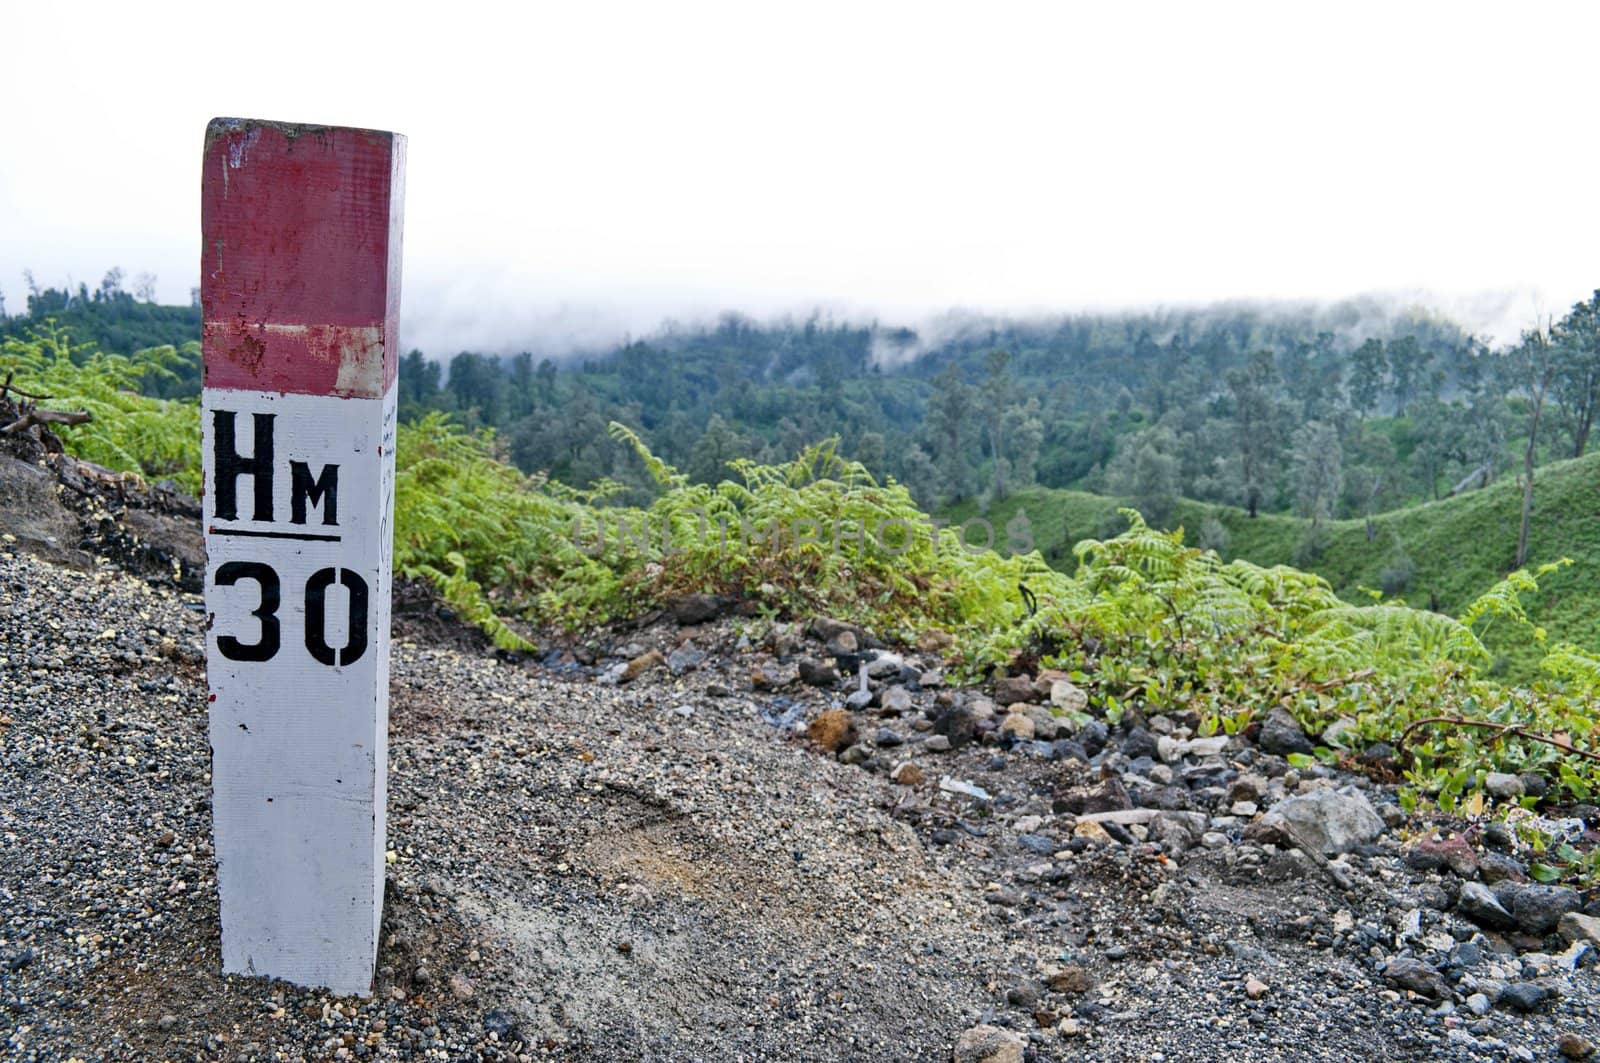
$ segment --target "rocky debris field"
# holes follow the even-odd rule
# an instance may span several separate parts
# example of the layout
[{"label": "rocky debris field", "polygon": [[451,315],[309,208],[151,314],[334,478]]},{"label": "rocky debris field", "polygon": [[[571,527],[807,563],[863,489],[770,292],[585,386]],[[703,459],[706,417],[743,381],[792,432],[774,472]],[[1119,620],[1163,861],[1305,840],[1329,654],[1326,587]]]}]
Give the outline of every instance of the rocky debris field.
[{"label": "rocky debris field", "polygon": [[[1530,882],[1526,844],[1494,818],[1442,821],[1405,815],[1383,784],[1390,750],[1368,749],[1362,774],[1289,764],[1311,741],[1289,717],[1274,713],[1241,735],[1200,736],[1195,718],[1128,712],[1113,726],[1065,675],[1022,675],[963,690],[946,684],[932,636],[922,650],[894,652],[857,628],[824,619],[777,626],[723,616],[723,602],[687,599],[639,627],[597,634],[532,657],[494,653],[415,587],[401,601],[393,650],[389,886],[375,994],[363,1000],[219,973],[217,898],[210,830],[201,615],[195,597],[101,561],[44,560],[9,531],[0,546],[0,1026],[8,1059],[917,1059],[1007,1063],[1023,1060],[1584,1059],[1600,1039],[1600,997],[1592,964],[1600,937],[1600,904],[1570,886]],[[1582,848],[1594,843],[1594,808],[1529,811]],[[1539,777],[1495,778],[1503,794],[1539,792]]]}]

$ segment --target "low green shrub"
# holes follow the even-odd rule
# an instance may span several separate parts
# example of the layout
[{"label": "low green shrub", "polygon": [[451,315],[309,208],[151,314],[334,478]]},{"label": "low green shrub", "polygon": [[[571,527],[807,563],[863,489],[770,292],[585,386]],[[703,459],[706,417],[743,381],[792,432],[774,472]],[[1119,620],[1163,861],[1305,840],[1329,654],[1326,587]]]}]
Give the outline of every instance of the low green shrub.
[{"label": "low green shrub", "polygon": [[[1586,755],[1600,693],[1600,657],[1572,644],[1545,649],[1546,633],[1530,620],[1522,599],[1567,563],[1511,573],[1453,618],[1386,599],[1358,607],[1341,600],[1323,578],[1285,566],[1265,567],[1185,545],[1183,533],[1154,531],[1134,510],[1122,510],[1120,528],[1074,545],[1075,572],[1053,570],[1034,548],[1027,528],[1007,525],[1005,538],[1023,552],[971,548],[956,528],[936,526],[900,483],[879,481],[827,441],[783,464],[731,461],[729,479],[699,485],[655,456],[632,430],[613,424],[612,436],[638,456],[659,490],[649,507],[615,505],[622,486],[605,481],[584,491],[516,471],[490,432],[467,432],[436,413],[401,428],[397,451],[395,564],[401,574],[427,580],[504,648],[527,649],[540,626],[578,629],[646,612],[681,594],[710,593],[740,599],[768,618],[828,613],[909,643],[934,628],[951,635],[950,666],[968,678],[1015,666],[1064,668],[1113,721],[1133,705],[1146,712],[1193,710],[1207,732],[1239,730],[1274,707],[1285,707],[1316,735],[1337,719],[1347,721],[1315,756],[1334,763],[1379,742],[1397,747],[1410,801],[1428,793],[1449,811],[1468,799],[1481,809],[1483,776],[1490,771],[1542,771],[1569,797],[1587,800],[1600,793],[1600,764]],[[63,430],[72,452],[113,467],[199,486],[198,420],[194,406],[138,396],[136,383],[184,356],[167,349],[124,358],[70,346],[64,334],[49,330],[4,346],[0,372],[16,372],[18,385],[95,413],[94,424]],[[1493,630],[1496,649],[1512,643],[1544,656],[1544,678],[1516,687],[1495,682],[1484,639]]]}]

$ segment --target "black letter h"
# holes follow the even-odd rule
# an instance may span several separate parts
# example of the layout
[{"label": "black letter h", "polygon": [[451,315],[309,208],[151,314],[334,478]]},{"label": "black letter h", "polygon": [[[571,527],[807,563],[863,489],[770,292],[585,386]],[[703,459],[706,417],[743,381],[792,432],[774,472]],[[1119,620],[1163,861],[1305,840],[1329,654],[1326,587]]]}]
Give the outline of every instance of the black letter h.
[{"label": "black letter h", "polygon": [[235,412],[214,410],[215,486],[215,517],[222,520],[237,520],[237,476],[248,475],[253,476],[254,498],[253,520],[271,522],[273,503],[272,477],[273,465],[273,425],[275,414],[253,413],[254,448],[251,458],[243,458],[237,452],[235,430]]}]

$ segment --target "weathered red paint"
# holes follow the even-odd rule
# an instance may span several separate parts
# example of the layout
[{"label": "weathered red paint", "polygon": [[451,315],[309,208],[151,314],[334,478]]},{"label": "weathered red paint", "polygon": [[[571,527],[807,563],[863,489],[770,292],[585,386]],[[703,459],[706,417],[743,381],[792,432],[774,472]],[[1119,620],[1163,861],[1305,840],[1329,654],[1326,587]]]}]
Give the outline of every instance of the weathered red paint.
[{"label": "weathered red paint", "polygon": [[204,370],[206,387],[374,397],[384,394],[396,377],[405,138],[388,132],[218,118],[207,129],[202,192],[202,285]]}]

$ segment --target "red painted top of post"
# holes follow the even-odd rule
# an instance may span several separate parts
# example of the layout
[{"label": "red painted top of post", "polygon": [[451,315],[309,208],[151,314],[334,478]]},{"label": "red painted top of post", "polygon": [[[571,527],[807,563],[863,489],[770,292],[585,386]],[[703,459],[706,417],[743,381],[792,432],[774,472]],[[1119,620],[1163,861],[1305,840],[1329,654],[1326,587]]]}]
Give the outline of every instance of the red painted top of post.
[{"label": "red painted top of post", "polygon": [[202,299],[205,387],[378,398],[396,377],[405,139],[388,132],[218,117],[207,127],[202,195]]}]

